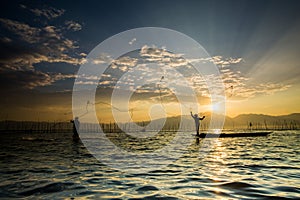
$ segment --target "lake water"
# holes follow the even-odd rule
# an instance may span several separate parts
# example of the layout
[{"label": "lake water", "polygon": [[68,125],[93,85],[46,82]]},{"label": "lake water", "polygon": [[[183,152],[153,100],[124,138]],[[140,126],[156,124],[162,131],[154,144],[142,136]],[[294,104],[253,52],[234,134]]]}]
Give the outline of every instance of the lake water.
[{"label": "lake water", "polygon": [[137,169],[136,173],[130,173],[122,172],[104,165],[91,155],[82,143],[74,143],[71,139],[71,134],[1,134],[0,163],[0,198],[5,199],[13,198],[36,199],[172,199],[263,199],[268,198],[277,199],[293,199],[300,198],[300,131],[282,131],[273,133],[267,137],[243,138],[218,138],[214,146],[206,156],[199,158],[199,150],[203,141],[192,143],[183,153],[181,158],[164,168],[141,173]]}]

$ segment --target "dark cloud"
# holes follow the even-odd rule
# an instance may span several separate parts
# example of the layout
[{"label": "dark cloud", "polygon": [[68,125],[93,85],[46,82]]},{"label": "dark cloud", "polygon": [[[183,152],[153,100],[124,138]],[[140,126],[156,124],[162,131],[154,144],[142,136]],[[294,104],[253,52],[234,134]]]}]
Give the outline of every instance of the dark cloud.
[{"label": "dark cloud", "polygon": [[1,91],[15,91],[27,89],[32,89],[38,87],[51,85],[54,82],[58,80],[62,80],[68,78],[74,78],[74,75],[70,74],[65,75],[60,73],[56,74],[45,73],[40,71],[28,70],[21,71],[11,70],[0,70],[0,85]]},{"label": "dark cloud", "polygon": [[78,65],[85,61],[80,57],[74,57],[70,55],[76,51],[78,47],[75,41],[69,39],[64,36],[64,30],[69,28],[60,28],[48,25],[40,27],[36,26],[36,27],[31,26],[22,22],[8,19],[0,18],[0,23],[2,27],[9,31],[11,35],[2,37],[0,41],[0,78],[1,85],[0,87],[6,90],[9,89],[13,90],[22,88],[23,89],[33,89],[36,87],[47,86],[52,84],[58,80],[75,77],[74,75],[57,73],[49,73],[36,70],[35,65],[45,63],[66,63],[74,65]]},{"label": "dark cloud", "polygon": [[42,17],[44,17],[48,19],[48,20],[51,19],[56,18],[64,14],[65,10],[63,9],[59,9],[47,6],[44,6],[44,8],[31,8],[25,5],[21,4],[20,7],[24,9],[26,9],[30,11],[37,16]]},{"label": "dark cloud", "polygon": [[68,30],[78,31],[82,29],[82,25],[77,22],[73,21],[66,21],[65,23],[67,27]]}]

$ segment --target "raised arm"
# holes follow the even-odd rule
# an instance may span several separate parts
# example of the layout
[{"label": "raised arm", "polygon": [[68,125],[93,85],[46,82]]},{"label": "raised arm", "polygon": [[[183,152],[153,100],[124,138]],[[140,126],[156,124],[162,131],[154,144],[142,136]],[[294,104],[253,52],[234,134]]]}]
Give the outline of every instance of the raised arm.
[{"label": "raised arm", "polygon": [[192,115],[192,110],[190,113],[193,118],[194,118],[193,113]]},{"label": "raised arm", "polygon": [[205,117],[204,115],[201,119],[200,117],[199,120],[203,120]]}]

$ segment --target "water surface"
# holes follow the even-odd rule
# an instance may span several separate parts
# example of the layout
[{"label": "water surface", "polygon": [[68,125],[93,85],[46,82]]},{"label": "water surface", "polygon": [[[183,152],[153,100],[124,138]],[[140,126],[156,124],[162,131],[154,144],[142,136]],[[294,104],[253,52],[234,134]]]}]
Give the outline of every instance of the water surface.
[{"label": "water surface", "polygon": [[[164,168],[152,170],[146,173],[128,173],[109,168],[92,156],[83,144],[71,142],[71,134],[1,134],[0,163],[0,198],[6,199],[11,198],[21,198],[30,199],[34,198],[51,199],[78,199],[82,198],[91,199],[177,199],[261,199],[269,198],[288,199],[300,198],[300,132],[294,131],[275,132],[267,137],[243,138],[218,138],[215,145],[207,155],[200,157],[199,152],[202,142],[194,142],[189,147],[185,149],[181,158]],[[128,149],[131,145],[130,140],[126,142]],[[144,150],[148,148],[146,142]]]}]

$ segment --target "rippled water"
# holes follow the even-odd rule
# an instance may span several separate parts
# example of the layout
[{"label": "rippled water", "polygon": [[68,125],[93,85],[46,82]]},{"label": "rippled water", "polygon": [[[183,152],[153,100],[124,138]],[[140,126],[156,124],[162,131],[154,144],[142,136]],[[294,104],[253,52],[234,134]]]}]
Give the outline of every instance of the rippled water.
[{"label": "rippled water", "polygon": [[300,198],[300,132],[292,131],[276,132],[267,137],[245,138],[218,138],[210,153],[199,159],[199,150],[203,141],[195,142],[184,151],[182,157],[165,168],[153,170],[146,173],[125,173],[108,167],[96,160],[81,143],[72,142],[70,134],[53,134],[49,135],[43,134],[4,134],[0,135],[1,142],[0,157],[1,161],[0,168],[0,197],[4,199],[18,197],[30,199],[34,198],[51,199],[78,199],[82,198],[93,199],[158,199],[225,199],[229,199]]}]

